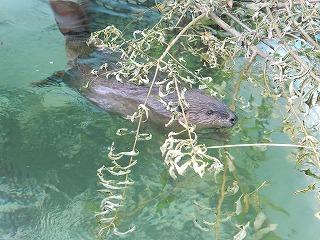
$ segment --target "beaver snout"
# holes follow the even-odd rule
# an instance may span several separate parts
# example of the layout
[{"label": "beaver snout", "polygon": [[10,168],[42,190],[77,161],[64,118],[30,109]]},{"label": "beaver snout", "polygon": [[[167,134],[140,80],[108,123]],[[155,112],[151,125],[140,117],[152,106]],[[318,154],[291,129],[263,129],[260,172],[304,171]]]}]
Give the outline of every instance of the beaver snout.
[{"label": "beaver snout", "polygon": [[234,125],[237,121],[237,114],[236,116],[235,112],[230,111],[229,114],[229,119],[228,119],[231,124]]}]

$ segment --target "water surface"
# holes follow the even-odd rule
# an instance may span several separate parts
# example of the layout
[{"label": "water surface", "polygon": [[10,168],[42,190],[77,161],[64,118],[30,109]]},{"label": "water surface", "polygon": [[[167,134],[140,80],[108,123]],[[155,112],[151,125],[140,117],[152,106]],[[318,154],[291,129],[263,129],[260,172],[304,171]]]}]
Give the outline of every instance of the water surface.
[{"label": "water surface", "polygon": [[[42,88],[34,88],[27,86],[29,82],[42,80],[59,70],[65,69],[67,64],[64,48],[64,39],[56,26],[49,4],[42,0],[0,0],[0,64],[1,68],[0,89],[0,239],[20,240],[29,239],[95,239],[99,228],[98,221],[94,216],[104,196],[96,191],[102,187],[97,182],[96,170],[103,165],[110,165],[107,155],[112,142],[116,142],[118,148],[126,151],[132,148],[132,137],[115,137],[117,128],[124,127],[134,130],[133,126],[119,116],[102,111],[65,85]],[[196,227],[194,220],[214,221],[222,179],[222,173],[216,177],[208,173],[202,178],[191,172],[174,180],[168,176],[168,167],[164,165],[159,148],[165,138],[159,129],[148,126],[154,137],[152,141],[139,143],[140,156],[130,176],[136,183],[128,189],[126,203],[120,212],[119,230],[126,231],[133,223],[137,230],[124,238],[131,239],[213,239],[215,235],[213,226],[207,228],[211,231],[204,231]],[[320,208],[314,193],[302,194],[294,194],[295,190],[303,189],[316,181],[293,168],[295,159],[291,149],[281,148],[270,148],[263,150],[256,148],[236,148],[231,150],[236,168],[235,174],[228,172],[226,176],[226,186],[232,187],[236,180],[242,191],[226,197],[222,207],[222,217],[226,218],[230,212],[236,212],[235,203],[243,193],[254,192],[265,180],[267,184],[258,191],[259,204],[252,199],[254,207],[250,207],[247,213],[232,217],[231,220],[221,223],[219,239],[232,239],[239,230],[234,224],[245,224],[249,221],[253,222],[258,212],[262,211],[267,216],[262,228],[277,224],[276,230],[265,235],[262,239],[314,240],[320,236],[320,222],[314,215]],[[231,144],[263,141],[265,132],[271,132],[268,137],[279,143],[289,142],[288,138],[281,130],[281,118],[267,118],[271,114],[266,113],[267,121],[261,122],[256,121],[255,114],[271,108],[266,106],[258,93],[255,95],[251,85],[247,83],[240,94],[247,99],[254,99],[253,104],[247,108],[238,105],[239,122],[244,130],[230,137]],[[233,77],[215,73],[221,81],[226,80],[231,92],[233,87]],[[245,239],[258,239],[252,223]],[[208,139],[202,139],[208,146],[223,143]],[[212,209],[201,209],[194,202]],[[211,155],[218,156],[218,151],[211,151]],[[111,234],[109,239],[120,239]]]}]

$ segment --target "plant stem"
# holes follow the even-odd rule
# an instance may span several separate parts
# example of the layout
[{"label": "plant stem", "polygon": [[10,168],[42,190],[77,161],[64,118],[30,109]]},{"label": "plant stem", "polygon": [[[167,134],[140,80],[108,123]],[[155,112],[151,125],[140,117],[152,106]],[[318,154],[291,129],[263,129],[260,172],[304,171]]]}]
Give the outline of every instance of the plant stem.
[{"label": "plant stem", "polygon": [[216,216],[215,233],[215,240],[217,240],[219,239],[220,223],[221,214],[221,210],[225,195],[225,189],[226,179],[226,175],[228,167],[228,163],[227,158],[225,158],[224,169],[222,178],[222,182],[220,190],[220,196],[217,207],[216,212]]},{"label": "plant stem", "polygon": [[287,147],[298,148],[315,149],[320,150],[320,148],[314,147],[305,146],[301,145],[287,144],[281,144],[263,143],[254,143],[252,144],[238,144],[230,145],[214,146],[210,146],[206,148],[209,149],[219,149],[223,147],[229,148],[242,147],[257,147],[261,146],[272,147]]}]

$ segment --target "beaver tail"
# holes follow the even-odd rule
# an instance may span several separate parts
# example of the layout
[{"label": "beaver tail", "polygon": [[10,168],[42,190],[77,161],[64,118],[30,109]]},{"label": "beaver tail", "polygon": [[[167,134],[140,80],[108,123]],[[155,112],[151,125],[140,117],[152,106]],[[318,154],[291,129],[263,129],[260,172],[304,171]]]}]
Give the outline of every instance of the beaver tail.
[{"label": "beaver tail", "polygon": [[60,30],[63,35],[76,35],[90,32],[88,28],[89,21],[87,16],[85,7],[84,6],[71,1],[57,0],[50,0],[50,4],[55,16],[55,19]]}]

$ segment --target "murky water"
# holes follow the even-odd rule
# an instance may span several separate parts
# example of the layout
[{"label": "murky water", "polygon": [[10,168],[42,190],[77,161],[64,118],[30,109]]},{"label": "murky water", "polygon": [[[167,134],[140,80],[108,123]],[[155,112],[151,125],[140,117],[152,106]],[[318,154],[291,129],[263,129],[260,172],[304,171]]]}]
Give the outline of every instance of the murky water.
[{"label": "murky water", "polygon": [[[1,68],[0,85],[0,239],[56,239],[96,239],[96,235],[99,230],[98,220],[94,216],[104,196],[96,191],[100,188],[96,171],[100,166],[110,164],[107,155],[112,142],[116,141],[118,149],[129,150],[132,145],[131,137],[115,137],[116,130],[121,127],[134,128],[127,121],[116,115],[104,112],[90,103],[65,85],[42,88],[30,88],[27,83],[46,78],[56,71],[65,69],[67,62],[64,49],[64,39],[56,26],[49,4],[44,0],[0,0],[0,64]],[[320,208],[314,193],[302,194],[294,194],[295,190],[303,189],[316,181],[293,169],[295,158],[291,153],[292,149],[272,148],[265,150],[254,148],[239,148],[230,150],[234,157],[236,172],[226,174],[226,186],[232,187],[236,180],[241,191],[226,196],[222,208],[221,218],[227,218],[229,213],[236,211],[235,203],[242,194],[254,192],[265,180],[267,184],[260,188],[257,195],[250,195],[251,204],[246,213],[231,217],[230,220],[220,223],[220,239],[232,239],[239,230],[234,224],[246,225],[250,221],[246,239],[267,239],[314,240],[320,237],[320,222],[314,215]],[[215,239],[214,226],[203,225],[201,220],[214,221],[222,180],[222,173],[215,177],[207,173],[202,179],[190,172],[174,181],[170,178],[161,156],[159,148],[164,139],[159,129],[148,126],[154,137],[151,141],[138,144],[140,152],[138,163],[133,169],[130,176],[136,183],[128,189],[126,203],[120,212],[121,220],[118,224],[119,230],[126,231],[132,224],[136,226],[136,231],[128,235],[126,239]],[[285,143],[289,141],[287,136],[280,132],[281,118],[276,119],[272,118],[259,125],[255,117],[255,112],[249,108],[239,111],[239,121],[245,130],[230,138],[232,145],[243,141],[262,142],[265,132],[272,132],[267,136],[278,143]],[[261,228],[266,228],[273,224],[278,224],[274,231],[260,237],[255,234],[259,231],[253,227],[253,222],[262,210],[266,218]],[[251,108],[265,110],[269,106],[263,106],[261,96],[251,95],[255,100]],[[252,91],[249,83],[240,94],[249,99]],[[203,139],[208,146],[221,143],[208,139]],[[208,231],[201,230],[194,224],[195,219]],[[201,209],[194,202],[205,206],[211,209]],[[111,234],[109,239],[120,239]],[[218,151],[212,151],[212,155],[218,156]],[[116,18],[126,15],[126,11]],[[228,80],[229,76],[219,76]]]}]

